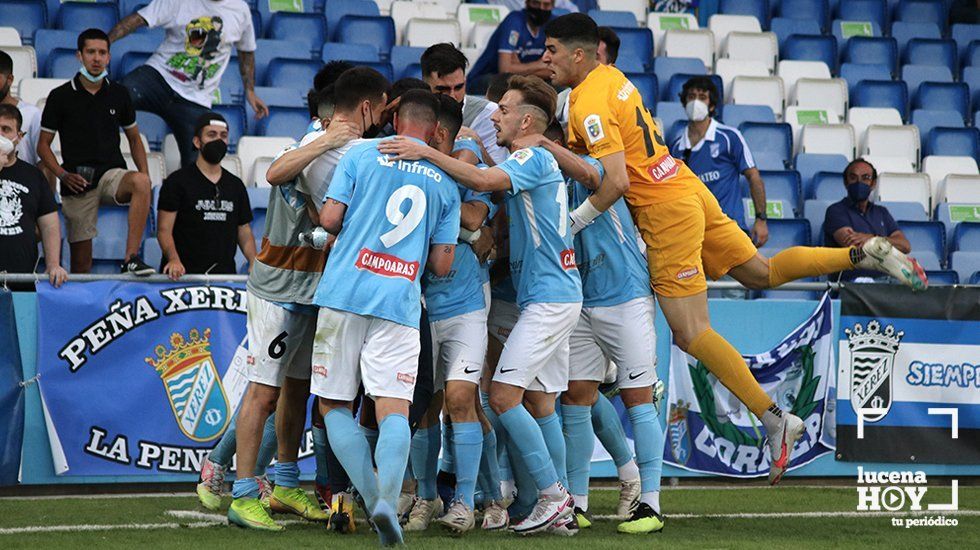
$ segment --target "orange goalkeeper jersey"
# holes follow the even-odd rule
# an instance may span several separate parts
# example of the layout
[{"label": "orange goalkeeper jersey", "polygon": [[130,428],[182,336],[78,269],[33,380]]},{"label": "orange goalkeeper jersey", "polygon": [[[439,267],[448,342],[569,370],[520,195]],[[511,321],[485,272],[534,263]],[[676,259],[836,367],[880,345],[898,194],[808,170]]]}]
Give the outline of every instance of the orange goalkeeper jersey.
[{"label": "orange goalkeeper jersey", "polygon": [[615,67],[599,65],[570,93],[569,102],[568,140],[570,149],[579,154],[587,154],[598,159],[624,150],[630,184],[626,197],[631,206],[637,206],[665,202],[691,195],[704,187],[701,181],[681,160],[671,157],[663,137],[652,118],[635,86]]}]

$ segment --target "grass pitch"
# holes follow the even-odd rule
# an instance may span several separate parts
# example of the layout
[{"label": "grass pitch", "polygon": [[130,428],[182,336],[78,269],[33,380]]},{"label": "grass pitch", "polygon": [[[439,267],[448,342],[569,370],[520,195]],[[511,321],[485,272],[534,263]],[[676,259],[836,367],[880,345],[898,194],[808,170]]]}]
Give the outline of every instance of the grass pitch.
[{"label": "grass pitch", "polygon": [[[614,512],[618,492],[599,488],[590,495],[591,512],[599,516],[592,527],[571,538],[543,534],[525,538],[506,532],[487,533],[477,530],[457,539],[432,526],[427,532],[405,534],[408,547],[438,549],[475,548],[528,549],[667,548],[746,548],[754,550],[779,547],[796,548],[934,548],[975,547],[980,538],[980,487],[959,487],[959,512],[887,513],[856,512],[857,498],[855,487],[820,487],[787,485],[772,489],[763,487],[665,488],[661,498],[667,521],[664,533],[641,537],[617,534],[617,520],[601,518]],[[0,498],[0,548],[130,549],[137,547],[201,550],[260,548],[377,548],[377,537],[361,522],[355,534],[343,536],[329,532],[321,525],[290,521],[283,533],[254,532],[221,524],[223,514],[213,514],[199,507],[195,496],[149,496]],[[893,519],[942,516],[958,521],[958,526],[905,528],[893,525]],[[931,487],[926,500],[933,502],[949,502],[950,488]],[[293,517],[276,516],[285,521]]]}]

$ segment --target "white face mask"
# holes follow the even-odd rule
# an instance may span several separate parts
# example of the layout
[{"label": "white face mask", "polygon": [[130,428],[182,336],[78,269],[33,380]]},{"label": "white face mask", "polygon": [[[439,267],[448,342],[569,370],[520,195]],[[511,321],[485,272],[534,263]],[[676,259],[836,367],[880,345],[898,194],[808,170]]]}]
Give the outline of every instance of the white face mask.
[{"label": "white face mask", "polygon": [[3,136],[0,136],[0,157],[5,157],[15,150],[15,146],[14,142]]},{"label": "white face mask", "polygon": [[707,104],[700,100],[696,99],[688,102],[685,107],[686,112],[689,120],[697,122],[705,120],[709,114],[709,108]]}]

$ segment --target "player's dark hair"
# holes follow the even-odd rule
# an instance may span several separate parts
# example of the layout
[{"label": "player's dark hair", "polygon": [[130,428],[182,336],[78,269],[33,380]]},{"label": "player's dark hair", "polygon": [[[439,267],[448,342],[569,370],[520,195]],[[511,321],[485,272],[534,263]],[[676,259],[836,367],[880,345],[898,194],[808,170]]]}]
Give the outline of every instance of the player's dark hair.
[{"label": "player's dark hair", "polygon": [[326,63],[320,68],[314,77],[313,82],[313,89],[319,91],[334,83],[338,78],[342,74],[355,66],[347,61],[338,60],[334,60]]},{"label": "player's dark hair", "polygon": [[522,104],[531,105],[538,108],[544,113],[546,123],[554,119],[557,99],[557,95],[553,87],[537,76],[513,75],[508,82],[508,91],[518,91],[522,97]]},{"label": "player's dark hair", "polygon": [[491,77],[486,93],[486,99],[497,104],[508,89],[508,82],[511,76],[514,76],[510,73],[500,73]]},{"label": "player's dark hair", "polygon": [[543,134],[548,139],[559,143],[565,146],[566,140],[565,133],[560,123],[555,119],[553,119]]},{"label": "player's dark hair", "polygon": [[398,80],[392,85],[391,92],[389,100],[391,101],[399,97],[409,90],[421,90],[430,91],[430,87],[423,81],[419,79],[411,77],[406,77]]},{"label": "player's dark hair", "polygon": [[426,90],[412,89],[402,94],[397,113],[399,119],[405,119],[428,125],[434,126],[438,119],[440,108],[440,104],[436,95]]},{"label": "player's dark hair", "polygon": [[0,103],[0,118],[7,118],[15,120],[17,124],[17,130],[20,131],[23,123],[22,115],[19,109],[15,106],[4,103]]},{"label": "player's dark hair", "polygon": [[77,51],[82,52],[85,46],[85,42],[89,40],[101,40],[105,41],[107,45],[108,50],[110,43],[108,35],[100,29],[96,28],[90,28],[83,31],[78,35],[77,42]]},{"label": "player's dark hair", "polygon": [[447,129],[451,140],[455,140],[462,125],[462,105],[447,94],[436,94],[439,105],[438,117],[438,121],[441,126]]},{"label": "player's dark hair", "polygon": [[421,69],[423,77],[427,77],[434,72],[437,77],[442,77],[459,70],[465,71],[468,61],[465,55],[453,45],[449,43],[439,43],[431,46],[424,51],[420,59]]},{"label": "player's dark hair", "polygon": [[321,113],[329,113],[331,116],[335,108],[334,95],[334,87],[332,84],[319,91],[311,90],[308,95],[308,104],[311,118],[322,118],[329,115],[321,115]]},{"label": "player's dark hair", "polygon": [[846,181],[846,175],[851,169],[854,166],[861,163],[868,165],[872,171],[872,179],[876,181],[878,176],[876,169],[872,163],[867,159],[862,157],[858,157],[848,163],[844,170],[842,174],[845,176],[845,183]]},{"label": "player's dark hair", "polygon": [[599,39],[598,27],[595,21],[587,15],[580,13],[570,13],[553,19],[547,23],[544,29],[546,37],[557,40],[570,49],[581,48],[586,51],[594,52],[598,45]]},{"label": "player's dark hair", "polygon": [[350,111],[366,100],[374,102],[381,102],[389,88],[389,84],[386,78],[375,69],[368,67],[354,67],[341,74],[334,83],[334,100],[335,110],[342,111]]},{"label": "player's dark hair", "polygon": [[709,99],[710,103],[709,108],[713,111],[718,107],[720,99],[717,88],[711,78],[707,76],[695,76],[685,82],[679,95],[680,102],[685,105],[688,92],[693,89],[707,91],[709,95]]},{"label": "player's dark hair", "polygon": [[0,49],[0,74],[7,75],[13,75],[13,61],[10,55]]},{"label": "player's dark hair", "polygon": [[616,33],[611,27],[605,26],[598,26],[598,40],[606,45],[606,52],[607,62],[610,64],[614,64],[618,57],[618,53],[621,43],[620,39]]}]

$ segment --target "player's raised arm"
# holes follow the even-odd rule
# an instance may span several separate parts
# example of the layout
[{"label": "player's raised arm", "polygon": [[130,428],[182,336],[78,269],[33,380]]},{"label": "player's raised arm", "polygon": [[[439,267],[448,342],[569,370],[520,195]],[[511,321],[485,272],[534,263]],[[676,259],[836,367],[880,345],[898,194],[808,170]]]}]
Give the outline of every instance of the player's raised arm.
[{"label": "player's raised arm", "polygon": [[442,153],[428,146],[397,135],[392,139],[383,141],[378,144],[378,149],[381,153],[392,156],[391,160],[395,161],[404,160],[426,160],[433,163],[462,185],[479,192],[485,192],[511,189],[511,184],[509,176],[498,168],[482,169]]}]

